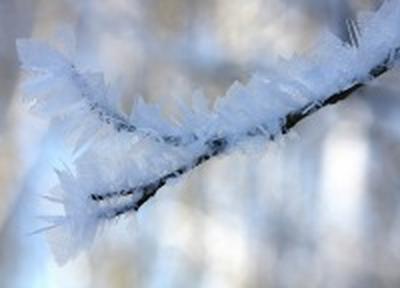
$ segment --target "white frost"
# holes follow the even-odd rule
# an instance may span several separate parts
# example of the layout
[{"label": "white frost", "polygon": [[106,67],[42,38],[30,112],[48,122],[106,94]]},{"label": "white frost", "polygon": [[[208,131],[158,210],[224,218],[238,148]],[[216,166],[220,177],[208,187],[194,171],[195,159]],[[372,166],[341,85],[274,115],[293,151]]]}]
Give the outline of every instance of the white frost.
[{"label": "white frost", "polygon": [[[122,210],[141,196],[142,191],[138,191],[129,196],[113,198],[99,202],[91,201],[90,196],[94,192],[100,195],[129,189],[152,181],[184,165],[191,166],[196,158],[207,150],[206,141],[214,137],[227,137],[230,150],[253,139],[247,133],[258,128],[265,141],[281,132],[282,119],[289,113],[311,104],[317,105],[333,94],[344,90],[357,83],[369,82],[371,69],[382,63],[400,47],[400,1],[385,1],[377,13],[362,14],[358,21],[359,33],[358,48],[347,44],[328,32],[322,35],[315,48],[308,55],[281,62],[264,74],[253,75],[246,84],[236,82],[228,90],[225,96],[217,100],[212,111],[208,111],[206,101],[196,93],[193,107],[182,107],[182,123],[176,124],[162,117],[157,108],[139,100],[131,116],[126,115],[117,109],[115,92],[105,84],[102,74],[82,72],[74,64],[72,60],[45,44],[30,40],[18,40],[17,47],[22,67],[33,74],[25,85],[26,99],[35,111],[47,115],[55,123],[63,123],[78,149],[85,143],[89,143],[75,162],[74,173],[67,170],[59,172],[60,185],[59,190],[64,209],[64,215],[48,218],[50,225],[57,224],[56,228],[49,230],[54,243],[56,258],[62,264],[91,243],[99,226],[109,219],[116,218],[115,211]],[[393,66],[396,59],[391,58],[387,64]]]}]

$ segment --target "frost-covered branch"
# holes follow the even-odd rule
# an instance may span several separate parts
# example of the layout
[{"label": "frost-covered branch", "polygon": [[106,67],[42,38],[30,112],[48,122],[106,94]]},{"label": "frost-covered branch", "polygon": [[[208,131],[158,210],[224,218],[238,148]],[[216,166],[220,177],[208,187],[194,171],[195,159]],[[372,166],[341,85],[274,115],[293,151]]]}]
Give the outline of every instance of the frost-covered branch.
[{"label": "frost-covered branch", "polygon": [[140,101],[136,105],[134,111],[128,116],[121,112],[117,104],[118,95],[106,85],[101,74],[85,73],[79,70],[73,61],[46,45],[30,40],[18,41],[19,54],[23,67],[35,74],[32,80],[26,84],[26,91],[34,109],[49,115],[55,125],[63,121],[76,140],[75,145],[83,150],[74,162],[73,170],[58,171],[60,182],[56,195],[50,196],[62,205],[64,212],[61,216],[47,217],[52,229],[48,232],[55,236],[55,243],[61,242],[54,252],[58,260],[64,262],[89,245],[96,233],[98,226],[129,212],[136,211],[162,188],[210,159],[238,148],[247,143],[271,141],[287,132],[303,119],[322,108],[346,98],[366,84],[394,67],[400,58],[400,3],[396,1],[386,1],[377,12],[361,15],[353,27],[358,27],[352,37],[353,45],[345,43],[330,33],[323,34],[313,51],[306,55],[277,63],[268,73],[253,75],[246,84],[234,83],[223,97],[219,98],[211,111],[202,96],[194,96],[194,107],[183,107],[181,120],[178,126],[161,116],[158,108]]},{"label": "frost-covered branch", "polygon": [[[112,218],[131,211],[136,211],[150,198],[171,179],[177,178],[212,158],[221,154],[227,149],[230,142],[228,137],[217,137],[206,142],[206,152],[195,158],[192,163],[183,166],[154,180],[147,184],[134,187],[128,190],[115,191],[102,194],[91,194],[91,199],[98,202],[105,201],[110,198],[117,197],[124,197],[136,194],[142,195],[130,203],[130,205],[125,205],[114,210],[114,215],[106,215]],[[320,103],[312,102],[297,110],[290,112],[283,118],[280,130],[277,134],[285,134],[303,119],[324,107],[345,99],[358,90],[367,84],[363,82],[355,82],[352,86],[327,97]],[[389,54],[384,61],[370,70],[368,74],[371,81],[391,69],[394,62],[400,58],[400,47]],[[246,136],[250,138],[265,135],[265,131],[259,128],[263,126],[268,128],[268,124],[262,124],[247,131]],[[276,135],[269,134],[270,140],[274,140]]]},{"label": "frost-covered branch", "polygon": [[[119,94],[111,87],[107,86],[101,73],[84,73],[80,71],[73,61],[44,43],[25,39],[18,39],[17,44],[19,55],[23,68],[34,73],[37,77],[32,81],[28,82],[24,87],[25,93],[25,99],[29,102],[33,102],[32,106],[36,112],[48,114],[58,117],[61,115],[69,120],[80,119],[86,116],[93,116],[93,123],[98,129],[102,125],[109,126],[118,133],[122,132],[135,134],[141,137],[148,137],[157,142],[161,142],[176,146],[183,145],[196,139],[196,135],[183,135],[181,130],[178,136],[178,129],[163,121],[159,121],[163,125],[159,124],[153,127],[149,121],[135,110],[129,118],[118,108]],[[155,119],[161,120],[160,112],[157,107],[151,107],[147,105],[140,99],[137,104],[137,109],[147,108],[146,112],[151,114]],[[76,113],[68,115],[71,110]]]}]

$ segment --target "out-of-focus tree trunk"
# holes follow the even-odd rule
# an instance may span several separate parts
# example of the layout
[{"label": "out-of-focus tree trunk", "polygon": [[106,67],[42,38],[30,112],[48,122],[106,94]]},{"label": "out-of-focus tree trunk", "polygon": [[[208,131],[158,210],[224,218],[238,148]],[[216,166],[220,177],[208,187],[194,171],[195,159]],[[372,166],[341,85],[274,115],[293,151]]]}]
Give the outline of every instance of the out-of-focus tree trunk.
[{"label": "out-of-focus tree trunk", "polygon": [[20,164],[19,154],[16,146],[17,140],[16,121],[16,117],[14,109],[10,109],[15,94],[18,77],[18,65],[16,49],[16,39],[29,36],[32,28],[34,8],[34,1],[28,0],[2,0],[0,4],[0,115],[0,221],[0,287],[10,287],[15,279],[15,274],[17,259],[19,259],[17,246],[18,240],[15,231],[15,222],[10,220],[15,216],[13,212],[18,198],[18,192],[14,189],[18,185],[17,178],[21,171],[18,168]]},{"label": "out-of-focus tree trunk", "polygon": [[0,85],[1,89],[0,96],[0,132],[5,129],[7,111],[12,95],[13,97],[18,71],[17,62],[17,57],[15,43],[15,39],[19,37],[29,36],[32,27],[33,15],[33,1],[27,0],[2,0],[0,3]]},{"label": "out-of-focus tree trunk", "polygon": [[9,109],[12,98],[14,96],[18,75],[18,65],[15,40],[20,37],[25,37],[29,35],[31,30],[33,18],[33,2],[28,0],[4,0],[0,2],[0,86],[1,88],[0,95],[0,186],[2,187],[0,195],[0,228],[6,214],[7,214],[11,199],[9,188],[10,183],[14,181],[14,177],[17,172],[16,167],[18,160],[18,153],[16,153],[15,138],[15,115],[12,114]]}]

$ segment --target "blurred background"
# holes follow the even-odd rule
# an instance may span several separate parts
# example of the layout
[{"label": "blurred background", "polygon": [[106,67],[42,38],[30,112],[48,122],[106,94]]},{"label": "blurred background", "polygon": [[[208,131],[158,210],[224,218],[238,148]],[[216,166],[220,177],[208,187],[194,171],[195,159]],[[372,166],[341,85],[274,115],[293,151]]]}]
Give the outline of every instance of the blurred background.
[{"label": "blurred background", "polygon": [[19,85],[23,78],[18,65],[15,47],[15,38],[31,37],[59,45],[86,69],[105,72],[107,82],[116,83],[123,93],[124,110],[129,111],[135,98],[141,95],[151,102],[161,102],[167,114],[175,114],[177,98],[189,101],[193,91],[201,90],[212,100],[222,95],[235,80],[246,81],[253,72],[261,72],[278,58],[304,52],[311,48],[322,30],[329,29],[343,39],[347,40],[346,20],[353,19],[358,10],[375,10],[382,1],[364,0],[146,0],[85,0],[0,0],[0,287],[64,287],[68,288],[105,287],[400,287],[400,129],[397,123],[400,117],[399,72],[392,71],[343,103],[324,109],[301,123],[292,134],[253,153],[240,152],[213,160],[194,171],[177,184],[164,188],[135,215],[122,219],[102,232],[91,249],[61,268],[54,261],[44,236],[28,234],[42,225],[37,216],[47,214],[41,197],[57,182],[53,170],[65,153],[62,135],[47,133],[48,123],[29,112],[21,100]]}]

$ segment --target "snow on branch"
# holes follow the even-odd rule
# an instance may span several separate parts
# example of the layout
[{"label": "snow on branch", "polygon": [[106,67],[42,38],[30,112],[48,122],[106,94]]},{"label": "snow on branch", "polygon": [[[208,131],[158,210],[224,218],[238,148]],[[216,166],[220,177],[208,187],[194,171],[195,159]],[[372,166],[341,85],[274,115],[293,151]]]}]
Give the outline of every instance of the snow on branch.
[{"label": "snow on branch", "polygon": [[99,226],[130,212],[136,211],[164,186],[216,156],[232,151],[244,144],[260,140],[267,142],[285,134],[301,120],[322,108],[346,98],[372,80],[393,68],[400,57],[400,2],[394,1],[384,1],[378,12],[360,15],[356,24],[352,23],[352,44],[345,43],[330,33],[323,34],[315,48],[307,55],[280,62],[268,72],[252,76],[246,84],[235,82],[210,110],[204,98],[198,95],[193,99],[194,107],[183,107],[181,123],[175,124],[162,117],[159,109],[140,100],[131,115],[126,115],[118,107],[118,94],[104,83],[102,74],[83,72],[70,59],[45,44],[30,40],[19,40],[17,46],[22,67],[33,74],[25,85],[26,97],[35,111],[45,114],[55,123],[65,123],[69,129],[66,133],[74,135],[76,148],[83,150],[74,162],[73,172],[67,169],[58,172],[60,184],[52,199],[61,204],[64,210],[64,215],[45,217],[50,224],[50,233],[56,258],[62,264],[91,243]]}]

